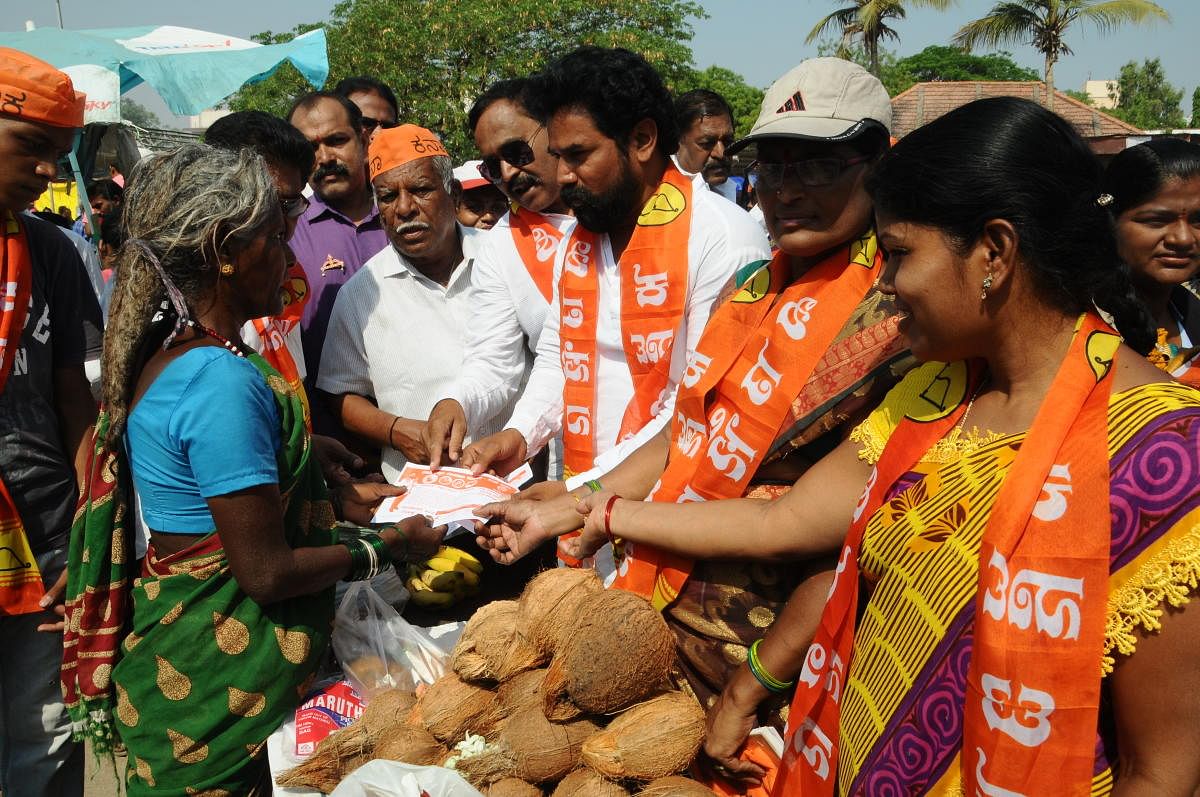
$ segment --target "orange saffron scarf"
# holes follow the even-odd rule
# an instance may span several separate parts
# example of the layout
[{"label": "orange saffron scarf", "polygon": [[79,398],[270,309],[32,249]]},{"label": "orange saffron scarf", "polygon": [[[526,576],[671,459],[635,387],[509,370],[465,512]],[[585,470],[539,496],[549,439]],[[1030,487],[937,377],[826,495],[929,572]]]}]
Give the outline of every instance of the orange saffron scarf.
[{"label": "orange saffron scarf", "polygon": [[[9,211],[2,220],[3,245],[0,249],[0,364],[0,394],[2,394],[16,361],[32,293],[32,263],[25,231],[21,221]],[[41,612],[38,602],[45,593],[40,573],[15,503],[4,480],[0,475],[0,549],[5,555],[0,561],[0,616]]]},{"label": "orange saffron scarf", "polygon": [[[668,389],[670,360],[676,333],[685,314],[688,289],[688,247],[692,210],[692,182],[670,165],[659,188],[642,209],[630,240],[618,261],[621,284],[620,322],[624,349],[635,392],[623,415],[619,441],[633,435],[654,416]],[[599,315],[599,236],[577,224],[567,244],[559,280],[560,356],[564,379],[563,468],[568,476],[591,469],[595,454],[594,420],[596,416],[597,322]],[[560,559],[576,567],[580,563],[562,555],[560,546]]]},{"label": "orange saffron scarf", "polygon": [[[677,394],[668,463],[649,500],[671,502],[716,500],[741,496],[788,417],[788,411],[853,311],[877,280],[882,263],[873,231],[837,250],[793,282],[789,256],[781,252],[746,281],[744,287],[713,315],[687,367]],[[662,610],[675,600],[691,572],[692,561],[650,547],[626,544],[614,586],[638,593]]]},{"label": "orange saffron scarf", "polygon": [[513,241],[522,262],[534,283],[547,302],[552,301],[553,285],[553,260],[563,234],[557,227],[540,214],[515,205],[511,208],[509,223]]},{"label": "orange saffron scarf", "polygon": [[[1097,316],[1089,312],[1081,317],[1070,347],[992,506],[981,545],[972,660],[968,672],[961,758],[965,793],[992,795],[1089,794],[1099,707],[1111,530],[1108,507],[1107,407],[1120,337]],[[867,521],[880,506],[889,488],[959,421],[983,376],[979,364],[947,363],[946,369],[969,370],[969,379],[946,379],[945,384],[971,385],[959,395],[927,395],[931,410],[925,417],[906,417],[892,434],[856,508],[820,624],[801,671],[789,717],[782,776],[776,780],[775,797],[833,795],[838,762],[839,704],[853,648],[859,584],[858,557]]]},{"label": "orange saffron scarf", "polygon": [[254,319],[252,323],[262,343],[262,356],[294,389],[302,404],[306,428],[311,432],[311,408],[298,367],[285,339],[300,322],[309,296],[309,285],[302,266],[296,261],[289,265],[282,291],[284,305],[280,315]]}]

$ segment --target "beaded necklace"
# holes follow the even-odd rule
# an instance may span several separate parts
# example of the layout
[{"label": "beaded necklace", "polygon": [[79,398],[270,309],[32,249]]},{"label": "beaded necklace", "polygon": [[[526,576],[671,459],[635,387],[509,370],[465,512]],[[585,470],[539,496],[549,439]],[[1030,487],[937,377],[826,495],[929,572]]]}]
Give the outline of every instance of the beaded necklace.
[{"label": "beaded necklace", "polygon": [[184,321],[184,325],[209,337],[219,342],[228,350],[239,358],[245,358],[246,355],[241,345],[230,340],[214,330],[195,321],[189,318]]}]

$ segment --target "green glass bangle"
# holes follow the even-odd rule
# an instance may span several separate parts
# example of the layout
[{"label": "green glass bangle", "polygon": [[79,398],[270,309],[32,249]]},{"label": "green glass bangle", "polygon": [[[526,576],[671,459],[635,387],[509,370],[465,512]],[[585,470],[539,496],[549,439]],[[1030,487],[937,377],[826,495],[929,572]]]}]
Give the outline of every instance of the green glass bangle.
[{"label": "green glass bangle", "polygon": [[374,549],[378,565],[376,574],[384,570],[393,563],[390,550],[385,542],[379,534],[375,533],[371,533],[364,537],[364,541]]},{"label": "green glass bangle", "polygon": [[594,479],[586,481],[584,486],[587,486],[592,493],[596,493],[601,492],[603,488],[599,480]]},{"label": "green glass bangle", "polygon": [[351,581],[355,581],[362,580],[363,574],[369,569],[368,556],[366,549],[366,543],[360,539],[348,540],[344,543],[348,550],[351,558],[351,568],[346,580]]},{"label": "green glass bangle", "polygon": [[748,665],[753,676],[764,688],[773,693],[780,693],[786,691],[794,686],[795,681],[785,682],[779,680],[770,675],[763,666],[758,656],[758,648],[762,640],[755,641],[750,647],[747,659]]}]

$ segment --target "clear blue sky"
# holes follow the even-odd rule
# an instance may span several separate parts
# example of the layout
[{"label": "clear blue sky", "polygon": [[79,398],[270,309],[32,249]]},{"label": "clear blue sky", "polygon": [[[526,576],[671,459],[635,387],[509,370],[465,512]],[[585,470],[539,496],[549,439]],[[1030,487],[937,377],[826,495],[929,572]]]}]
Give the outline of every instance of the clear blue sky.
[{"label": "clear blue sky", "polygon": [[[710,17],[693,21],[695,63],[701,68],[717,63],[740,73],[751,83],[763,87],[804,58],[817,54],[814,46],[804,45],[805,36],[819,18],[844,3],[828,0],[700,0]],[[1105,37],[1082,23],[1069,33],[1068,42],[1074,51],[1056,66],[1057,87],[1079,89],[1087,78],[1106,79],[1115,77],[1122,63],[1158,56],[1172,85],[1185,89],[1184,112],[1190,111],[1190,95],[1200,80],[1200,50],[1195,37],[1200,28],[1200,3],[1195,0],[1158,0],[1172,16],[1172,22],[1121,28]],[[78,29],[152,24],[172,24],[245,37],[264,30],[284,31],[299,23],[322,20],[335,0],[60,0],[66,27]],[[901,41],[885,45],[905,56],[932,44],[946,43],[962,23],[983,15],[995,0],[960,0],[947,12],[913,9],[908,19],[897,24]],[[0,30],[23,30],[24,19],[32,19],[38,27],[58,25],[54,0],[0,0],[9,11],[0,22]],[[1043,59],[1031,47],[1012,48],[1017,61],[1041,72]],[[165,106],[144,86],[132,95],[168,120]]]}]

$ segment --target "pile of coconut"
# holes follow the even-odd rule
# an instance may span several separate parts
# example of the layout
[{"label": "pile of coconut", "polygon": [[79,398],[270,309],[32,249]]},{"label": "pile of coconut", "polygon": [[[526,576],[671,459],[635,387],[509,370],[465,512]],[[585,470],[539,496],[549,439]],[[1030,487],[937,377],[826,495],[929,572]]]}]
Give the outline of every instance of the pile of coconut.
[{"label": "pile of coconut", "polygon": [[375,694],[358,721],[324,740],[308,760],[279,777],[279,785],[330,791],[353,770],[372,758],[452,767],[489,797],[616,797],[637,794],[671,797],[712,796],[708,789],[677,774],[689,767],[703,740],[706,716],[694,698],[672,688],[668,676],[674,662],[674,638],[660,614],[640,597],[621,590],[605,590],[592,571],[557,568],[533,578],[518,601],[497,601],[480,608],[467,624],[451,658],[449,671],[419,696],[393,689]]}]

